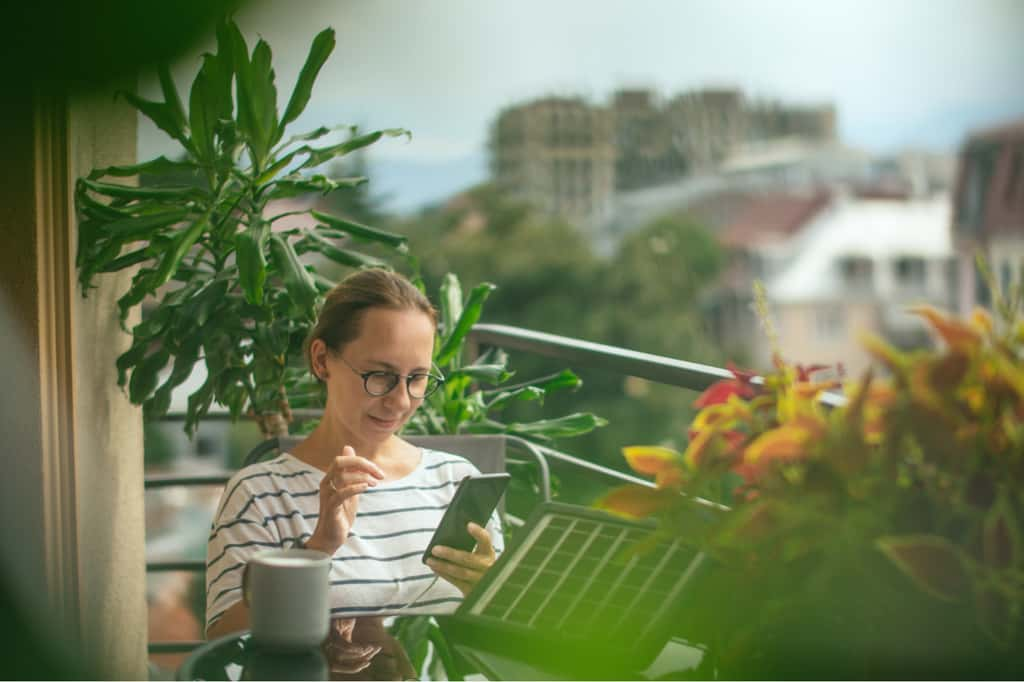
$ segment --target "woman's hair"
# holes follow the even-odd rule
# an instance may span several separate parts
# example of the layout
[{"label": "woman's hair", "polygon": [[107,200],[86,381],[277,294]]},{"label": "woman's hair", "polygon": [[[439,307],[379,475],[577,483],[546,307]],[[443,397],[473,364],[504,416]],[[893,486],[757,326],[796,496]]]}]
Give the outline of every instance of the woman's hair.
[{"label": "woman's hair", "polygon": [[312,373],[311,343],[317,339],[322,340],[328,348],[336,352],[359,336],[362,317],[366,311],[377,308],[391,310],[413,310],[425,313],[436,328],[437,322],[437,312],[423,293],[401,274],[379,268],[359,270],[349,275],[329,291],[321,308],[317,322],[306,338],[304,348],[306,359]]}]

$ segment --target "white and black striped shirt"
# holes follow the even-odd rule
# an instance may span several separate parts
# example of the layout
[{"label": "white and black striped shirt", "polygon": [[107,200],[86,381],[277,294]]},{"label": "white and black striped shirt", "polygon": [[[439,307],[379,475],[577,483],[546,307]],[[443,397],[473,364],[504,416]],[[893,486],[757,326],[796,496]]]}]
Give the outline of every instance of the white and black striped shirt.
[{"label": "white and black striped shirt", "polygon": [[[420,561],[424,550],[463,477],[480,473],[469,461],[454,454],[424,449],[418,467],[402,479],[381,483],[361,494],[357,516],[349,537],[332,559],[330,596],[332,617],[349,617],[394,612],[415,599],[415,605],[402,613],[448,613],[454,611],[463,598],[457,588],[441,578],[422,596],[435,574]],[[315,528],[319,512],[319,485],[325,473],[287,453],[275,459],[246,467],[235,474],[227,484],[208,539],[206,580],[207,604],[207,629],[241,598],[241,579],[244,565],[253,554],[267,548],[286,548],[309,538]],[[497,553],[503,550],[503,540],[497,513],[487,525]]]}]

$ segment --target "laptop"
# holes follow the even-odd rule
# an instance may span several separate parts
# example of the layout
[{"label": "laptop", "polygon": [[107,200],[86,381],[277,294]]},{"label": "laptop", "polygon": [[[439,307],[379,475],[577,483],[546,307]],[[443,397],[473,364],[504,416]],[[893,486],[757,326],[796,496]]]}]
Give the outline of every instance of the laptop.
[{"label": "laptop", "polygon": [[544,503],[537,507],[506,550],[452,617],[445,619],[442,628],[458,645],[528,663],[536,669],[570,677],[627,679],[648,668],[673,636],[676,616],[685,604],[688,589],[707,561],[701,552],[677,538],[656,538],[654,524],[624,519],[595,509],[557,503]]}]

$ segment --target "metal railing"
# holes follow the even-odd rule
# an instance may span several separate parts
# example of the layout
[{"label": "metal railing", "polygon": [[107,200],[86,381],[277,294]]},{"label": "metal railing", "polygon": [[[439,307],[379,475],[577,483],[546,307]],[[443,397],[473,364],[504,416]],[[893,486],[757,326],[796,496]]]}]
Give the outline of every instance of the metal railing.
[{"label": "metal railing", "polygon": [[[469,342],[473,347],[494,346],[563,360],[575,367],[585,367],[614,372],[680,388],[702,391],[717,381],[732,378],[732,373],[725,369],[607,345],[504,325],[478,324],[470,331]],[[549,460],[616,481],[654,487],[650,481],[588,461],[552,448],[538,445],[514,436],[506,436],[510,444],[528,451],[537,461],[544,481],[549,480]],[[234,472],[225,471],[211,474],[197,475],[158,474],[145,476],[146,490],[177,486],[224,485]],[[204,571],[204,560],[147,561],[146,572],[177,571]],[[150,653],[177,653],[190,650],[201,642],[149,642]],[[319,418],[320,410],[294,410],[292,415],[298,419]],[[820,399],[830,407],[842,404],[842,397],[829,394]],[[212,413],[206,419],[229,420],[228,414]],[[165,419],[171,421],[184,419],[182,414],[170,414]]]}]

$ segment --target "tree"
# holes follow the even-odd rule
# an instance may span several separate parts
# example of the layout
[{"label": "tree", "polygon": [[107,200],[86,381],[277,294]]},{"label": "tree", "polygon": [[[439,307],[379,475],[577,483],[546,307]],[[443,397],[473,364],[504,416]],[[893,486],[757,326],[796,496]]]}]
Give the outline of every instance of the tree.
[{"label": "tree", "polygon": [[[483,322],[507,324],[686,359],[715,363],[722,361],[704,335],[699,303],[700,290],[713,282],[723,260],[714,239],[698,225],[675,217],[658,220],[628,236],[610,259],[597,257],[585,233],[567,223],[543,216],[528,205],[505,197],[494,186],[480,185],[396,228],[407,235],[421,259],[425,280],[437,281],[450,270],[470,287],[487,280],[498,284],[487,305]],[[609,420],[608,427],[573,440],[570,448],[590,460],[621,468],[619,449],[624,444],[683,438],[691,413],[692,394],[611,373],[575,368],[584,380],[580,391],[548,397],[545,410],[561,413],[589,410]],[[559,362],[536,356],[517,356],[514,361],[521,377],[538,376],[557,371]],[[524,421],[539,415],[540,405],[522,404],[509,407],[508,417]]]}]

